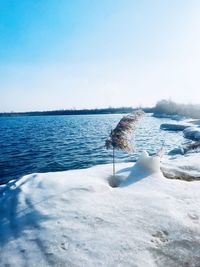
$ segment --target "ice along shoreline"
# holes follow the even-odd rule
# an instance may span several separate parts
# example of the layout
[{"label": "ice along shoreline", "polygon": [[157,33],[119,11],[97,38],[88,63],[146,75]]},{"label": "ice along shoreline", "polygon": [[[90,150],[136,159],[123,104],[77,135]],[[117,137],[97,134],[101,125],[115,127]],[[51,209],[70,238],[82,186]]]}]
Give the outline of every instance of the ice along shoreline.
[{"label": "ice along shoreline", "polygon": [[[1,266],[11,265],[26,266],[36,266],[39,260],[42,266],[119,266],[165,266],[198,266],[200,250],[200,232],[199,228],[200,212],[200,183],[181,181],[174,179],[168,179],[163,176],[160,170],[159,160],[154,157],[150,157],[143,155],[138,164],[128,163],[122,163],[117,165],[118,174],[122,180],[121,186],[113,189],[109,184],[108,179],[111,173],[111,165],[101,165],[86,169],[52,173],[36,174],[25,176],[14,183],[10,183],[4,189],[0,200],[1,212],[0,222]],[[186,164],[189,158],[194,166],[200,166],[192,154],[187,156]],[[168,164],[168,169],[174,169]],[[180,162],[180,155],[176,160]]]}]

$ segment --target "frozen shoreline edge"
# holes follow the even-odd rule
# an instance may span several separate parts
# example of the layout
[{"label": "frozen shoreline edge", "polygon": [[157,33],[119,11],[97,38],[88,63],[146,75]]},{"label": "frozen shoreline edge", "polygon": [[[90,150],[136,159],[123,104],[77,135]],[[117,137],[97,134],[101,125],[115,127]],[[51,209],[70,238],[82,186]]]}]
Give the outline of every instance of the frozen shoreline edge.
[{"label": "frozen shoreline edge", "polygon": [[[0,261],[1,265],[35,266],[35,259],[39,260],[42,266],[55,266],[59,264],[63,266],[112,266],[118,264],[125,266],[166,266],[183,266],[189,261],[193,267],[199,262],[200,246],[200,231],[198,226],[200,218],[200,183],[182,181],[164,178],[159,169],[158,160],[145,154],[137,164],[129,163],[121,163],[117,164],[118,175],[124,179],[118,188],[112,188],[107,182],[112,170],[112,164],[100,165],[85,169],[61,172],[26,175],[6,190],[0,199],[1,214],[0,219],[0,238],[1,256]],[[177,171],[181,168],[187,170],[189,164],[192,172],[200,172],[198,168],[199,155],[192,155],[168,158],[168,169]],[[24,250],[27,256],[24,258]]]}]

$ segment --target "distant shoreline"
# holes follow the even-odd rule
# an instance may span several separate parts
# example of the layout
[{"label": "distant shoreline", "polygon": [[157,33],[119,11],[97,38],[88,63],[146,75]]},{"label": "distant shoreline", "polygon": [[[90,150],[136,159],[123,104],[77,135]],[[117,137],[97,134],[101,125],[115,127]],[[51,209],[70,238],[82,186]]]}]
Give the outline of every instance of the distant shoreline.
[{"label": "distant shoreline", "polygon": [[[9,117],[28,116],[47,116],[66,115],[95,115],[118,114],[123,114],[132,112],[138,109],[138,108],[127,107],[123,107],[121,108],[115,108],[95,109],[90,109],[70,110],[63,110],[45,111],[41,111],[21,112],[10,112],[0,113],[0,117]],[[143,108],[141,109],[148,113],[153,112],[153,109],[151,108]]]},{"label": "distant shoreline", "polygon": [[137,108],[129,107],[120,107],[116,108],[110,107],[106,108],[82,109],[72,109],[62,110],[40,111],[18,112],[1,112],[0,117],[6,117],[29,116],[46,116],[67,115],[93,115],[120,114],[124,114],[133,112],[138,109],[141,109],[147,113],[153,113],[155,117],[164,118],[172,118],[176,119],[187,118],[200,119],[200,105],[186,104],[179,104],[170,100],[162,100],[158,101],[154,107],[141,107]]}]

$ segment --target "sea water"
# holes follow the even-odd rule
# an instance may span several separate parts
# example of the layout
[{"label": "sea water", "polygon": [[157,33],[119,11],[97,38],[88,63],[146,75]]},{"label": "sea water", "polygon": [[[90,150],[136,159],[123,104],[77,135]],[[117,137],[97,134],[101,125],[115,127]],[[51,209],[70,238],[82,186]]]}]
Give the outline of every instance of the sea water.
[{"label": "sea water", "polygon": [[[32,116],[10,117],[0,117],[0,183],[6,182],[13,179],[17,179],[22,176],[30,173],[64,171],[64,170],[86,168],[99,164],[103,164],[112,162],[112,151],[106,150],[105,145],[105,141],[111,131],[122,117],[122,114],[112,114],[108,115],[97,115],[51,116]],[[162,147],[163,143],[166,152],[182,144],[184,140],[181,132],[165,132],[160,129],[160,124],[173,122],[171,119],[155,118],[148,114],[140,121],[132,141],[136,151],[130,155],[120,151],[116,153],[116,161],[120,162],[135,161],[142,150],[147,150],[150,154],[155,153]]]}]

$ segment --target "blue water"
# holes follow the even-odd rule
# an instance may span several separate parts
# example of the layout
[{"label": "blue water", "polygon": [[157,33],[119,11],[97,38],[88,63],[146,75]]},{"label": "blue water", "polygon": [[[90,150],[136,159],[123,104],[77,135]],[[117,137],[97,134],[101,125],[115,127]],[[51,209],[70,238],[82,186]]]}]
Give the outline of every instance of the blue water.
[{"label": "blue water", "polygon": [[[112,163],[112,152],[106,150],[104,144],[111,130],[117,123],[123,115],[118,115],[91,115],[69,116],[54,116],[24,117],[0,117],[0,183],[15,179],[27,174],[38,172],[50,172],[89,167],[97,164]],[[120,152],[116,152],[117,161],[135,161],[141,151],[145,149],[152,153],[156,152],[162,145],[164,139],[166,152],[184,142],[184,140],[181,133],[164,132],[159,129],[161,123],[171,122],[171,119],[161,119],[152,117],[148,114],[140,123],[133,141],[136,145],[136,152],[130,155]]]}]

